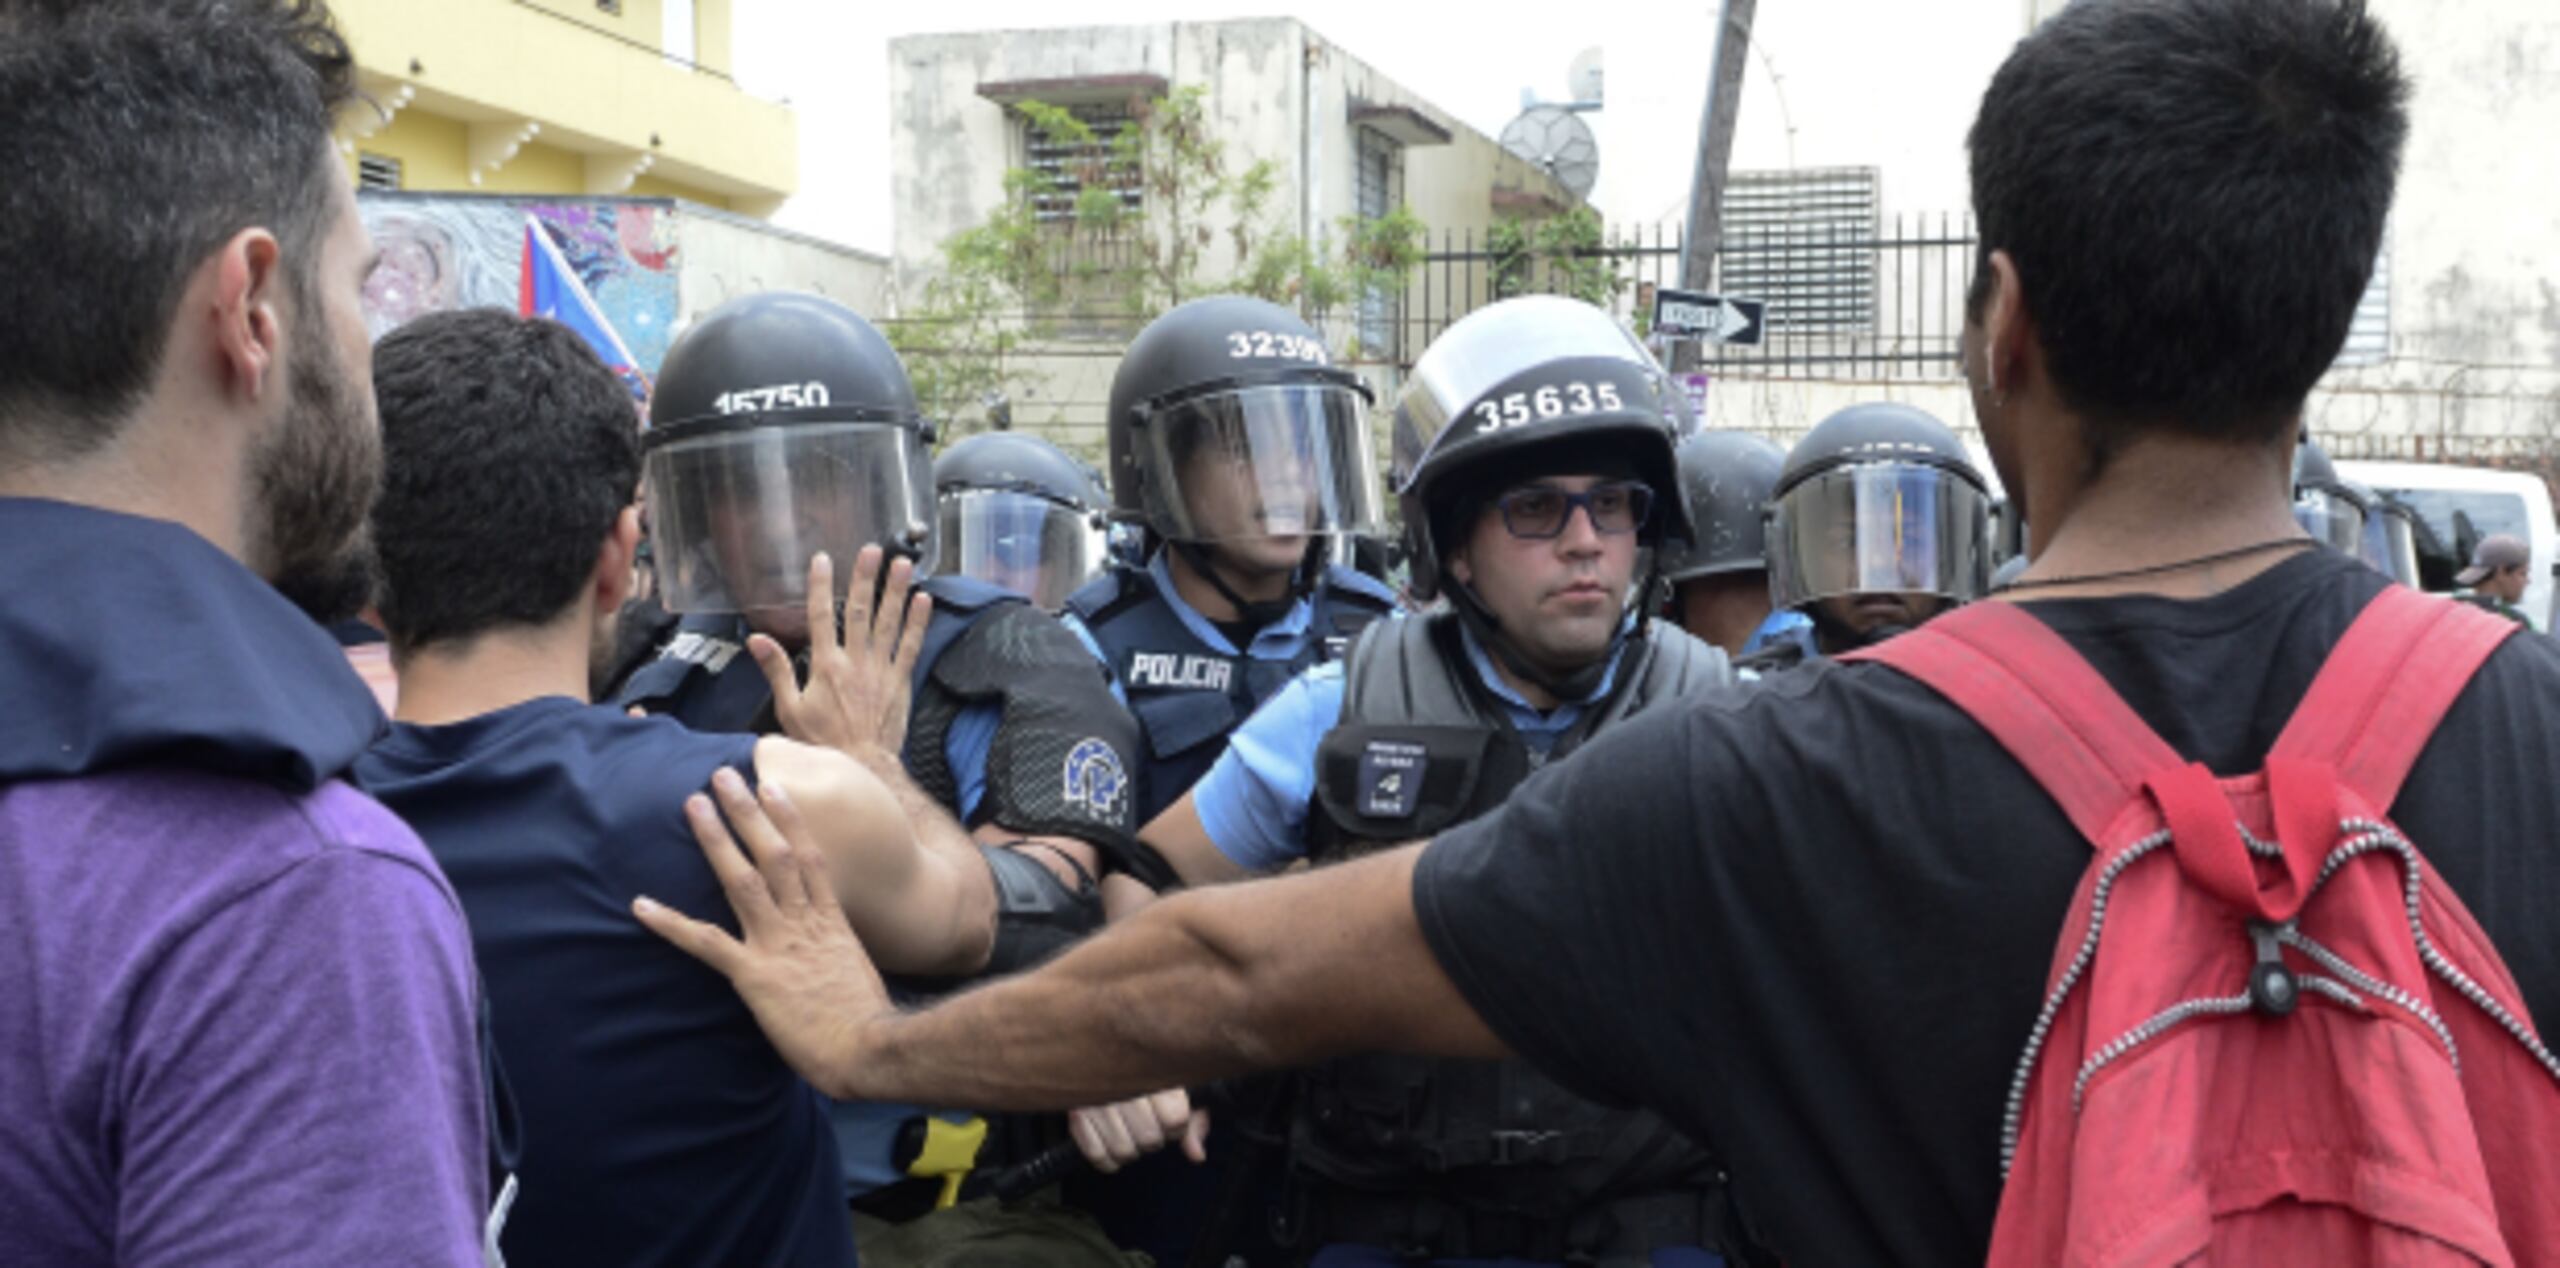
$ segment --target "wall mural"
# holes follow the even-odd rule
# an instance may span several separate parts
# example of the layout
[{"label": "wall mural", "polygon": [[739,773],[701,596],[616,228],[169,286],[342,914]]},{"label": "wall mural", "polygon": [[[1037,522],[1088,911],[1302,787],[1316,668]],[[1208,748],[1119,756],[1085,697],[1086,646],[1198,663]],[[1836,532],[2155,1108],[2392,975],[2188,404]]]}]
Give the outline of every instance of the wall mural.
[{"label": "wall mural", "polygon": [[664,357],[678,313],[679,245],[674,208],[654,203],[625,201],[366,195],[359,202],[364,221],[383,257],[364,294],[368,326],[376,338],[419,314],[457,307],[494,306],[518,311],[527,254],[527,215],[539,224],[643,373],[653,378]]}]

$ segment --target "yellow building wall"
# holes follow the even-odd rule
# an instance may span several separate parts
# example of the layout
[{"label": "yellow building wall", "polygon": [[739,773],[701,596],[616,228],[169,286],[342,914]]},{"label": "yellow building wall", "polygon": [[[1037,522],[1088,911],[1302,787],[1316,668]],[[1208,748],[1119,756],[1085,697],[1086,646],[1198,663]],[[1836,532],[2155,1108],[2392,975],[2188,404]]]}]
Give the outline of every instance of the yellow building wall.
[{"label": "yellow building wall", "polygon": [[731,17],[732,13],[731,0],[696,0],[696,64],[726,74],[734,73]]},{"label": "yellow building wall", "polygon": [[696,187],[644,174],[624,193],[631,197],[668,198],[680,199],[724,210],[735,210],[726,196]]},{"label": "yellow building wall", "polygon": [[[726,78],[670,63],[661,55],[664,15],[660,0],[626,0],[620,17],[597,11],[589,0],[537,0],[539,7],[502,0],[334,0],[370,91],[382,96],[406,86],[414,95],[389,124],[355,142],[355,149],[402,159],[405,188],[586,194],[585,156],[655,156],[655,166],[632,191],[684,189],[711,205],[768,211],[797,185],[797,123],[790,108],[743,93]],[[476,121],[502,126],[524,120],[542,124],[541,136],[474,186],[469,181],[469,124]],[[696,0],[697,58],[710,65],[729,56],[729,0]]]}]

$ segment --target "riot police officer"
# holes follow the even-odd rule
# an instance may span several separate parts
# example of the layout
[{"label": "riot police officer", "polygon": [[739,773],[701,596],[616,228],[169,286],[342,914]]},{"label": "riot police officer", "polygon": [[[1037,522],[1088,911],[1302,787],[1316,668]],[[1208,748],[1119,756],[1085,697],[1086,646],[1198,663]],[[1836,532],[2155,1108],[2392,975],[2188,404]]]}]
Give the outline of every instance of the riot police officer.
[{"label": "riot police officer", "polygon": [[2350,555],[2362,555],[2370,500],[2340,477],[2324,448],[2310,438],[2306,430],[2296,446],[2293,473],[2295,519],[2313,538]]},{"label": "riot police officer", "polygon": [[1669,614],[1691,634],[1737,657],[1811,624],[1800,612],[1773,608],[1769,592],[1764,513],[1785,458],[1783,449],[1750,432],[1699,431],[1679,441],[1677,451],[1682,497],[1697,539],[1695,545],[1669,544],[1662,549],[1661,572],[1671,586]]},{"label": "riot police officer", "polygon": [[1107,425],[1109,479],[1116,514],[1145,526],[1144,562],[1116,565],[1067,601],[1068,622],[1084,631],[1138,720],[1147,748],[1139,776],[1141,824],[1178,798],[1221,752],[1227,734],[1298,670],[1337,655],[1363,625],[1395,609],[1395,594],[1369,576],[1327,562],[1326,537],[1375,529],[1378,494],[1366,414],[1370,391],[1354,374],[1333,365],[1319,334],[1295,313],[1259,299],[1225,295],[1186,302],[1153,321],[1132,341],[1113,380]]},{"label": "riot police officer", "polygon": [[[1147,839],[1195,884],[1338,858],[1427,835],[1490,810],[1532,771],[1629,715],[1731,680],[1725,653],[1648,616],[1650,548],[1691,542],[1673,452],[1675,388],[1647,352],[1604,311],[1542,295],[1495,304],[1456,323],[1419,361],[1394,415],[1399,494],[1415,591],[1446,601],[1422,616],[1370,625],[1345,661],[1307,669],[1245,724],[1206,776],[1146,830]],[[1651,1116],[1587,1104],[1521,1065],[1364,1056],[1304,1072],[1291,1127],[1291,1225],[1332,1264],[1465,1258],[1641,1264],[1655,1251],[1722,1244],[1721,1184],[1708,1154]]]},{"label": "riot police officer", "polygon": [[1762,672],[1879,642],[1987,592],[1992,562],[1988,488],[1954,432],[1929,413],[1903,404],[1852,405],[1823,420],[1791,450],[1777,482],[1767,528],[1773,602],[1810,617],[1809,638],[1772,645],[1744,661],[1745,668]]},{"label": "riot police officer", "polygon": [[1053,613],[1104,565],[1108,501],[1097,473],[1046,439],[1010,431],[976,434],[949,445],[934,461],[940,559],[935,570],[938,575],[972,577],[1029,597],[1035,605]]},{"label": "riot police officer", "polygon": [[[743,647],[750,630],[768,635],[797,657],[810,641],[804,594],[813,553],[853,562],[865,547],[881,548],[913,568],[933,605],[913,672],[910,717],[898,752],[870,763],[928,833],[955,849],[977,848],[987,863],[996,933],[984,974],[1035,964],[1101,921],[1095,877],[1103,857],[1125,849],[1134,823],[1130,778],[1138,750],[1134,726],[1073,636],[1021,596],[969,577],[930,575],[938,556],[926,425],[898,357],[868,321],[827,299],[789,292],[735,299],[701,318],[669,351],[652,398],[644,468],[664,605],[675,619],[660,632],[655,656],[629,673],[613,697],[619,705],[672,715],[698,730],[774,730],[770,685]],[[898,1134],[919,1112],[908,1107],[838,1105],[837,1126],[855,1205],[895,1220],[932,1205],[930,1186],[905,1182],[892,1156]]]},{"label": "riot police officer", "polygon": [[[1156,318],[1132,341],[1113,379],[1107,424],[1108,473],[1115,518],[1135,529],[1134,548],[1068,600],[1064,621],[1083,636],[1136,718],[1144,741],[1136,773],[1138,823],[1149,821],[1183,794],[1224,750],[1229,734],[1299,670],[1338,657],[1362,627],[1396,610],[1396,594],[1377,579],[1332,561],[1344,539],[1374,533],[1381,525],[1365,383],[1332,361],[1319,333],[1293,311],[1256,298],[1224,296],[1189,301]],[[1097,1213],[1114,1238],[1178,1265],[1205,1239],[1267,1257],[1258,1210],[1277,1181],[1273,1083],[1218,1089],[1223,1139],[1206,1168],[1156,1156],[1112,1177],[1079,1177],[1068,1186],[1073,1200]],[[1137,879],[1155,889],[1176,879],[1151,852],[1141,849]]]}]

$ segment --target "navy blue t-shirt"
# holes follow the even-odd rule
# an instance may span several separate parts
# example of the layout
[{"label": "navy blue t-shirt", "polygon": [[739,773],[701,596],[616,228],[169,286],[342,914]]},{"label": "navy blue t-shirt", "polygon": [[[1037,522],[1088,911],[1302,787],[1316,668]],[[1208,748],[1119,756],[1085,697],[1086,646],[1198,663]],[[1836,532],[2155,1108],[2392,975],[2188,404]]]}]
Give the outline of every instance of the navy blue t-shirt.
[{"label": "navy blue t-shirt", "polygon": [[399,724],[354,766],[353,778],[419,832],[461,898],[493,1009],[498,1048],[525,1122],[520,1193],[501,1242],[509,1262],[535,1264],[851,1266],[855,1261],[837,1151],[821,1097],[780,1060],[726,980],[646,930],[628,911],[639,893],[735,930],[729,907],[682,817],[682,801],[726,764],[752,776],[753,736],[697,734],[674,722],[548,696],[443,727]]}]

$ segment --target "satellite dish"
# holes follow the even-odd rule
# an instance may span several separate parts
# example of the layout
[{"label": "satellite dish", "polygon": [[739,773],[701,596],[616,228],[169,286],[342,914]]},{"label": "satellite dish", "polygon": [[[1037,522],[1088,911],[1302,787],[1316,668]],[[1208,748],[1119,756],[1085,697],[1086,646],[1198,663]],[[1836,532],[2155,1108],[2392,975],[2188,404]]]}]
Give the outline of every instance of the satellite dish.
[{"label": "satellite dish", "polygon": [[1596,142],[1590,129],[1575,113],[1556,105],[1540,105],[1530,108],[1506,126],[1499,141],[1504,149],[1547,172],[1578,198],[1586,197],[1596,182],[1599,158]]},{"label": "satellite dish", "polygon": [[1577,105],[1598,106],[1603,100],[1603,50],[1597,46],[1584,50],[1572,60],[1568,73],[1568,87]]}]

